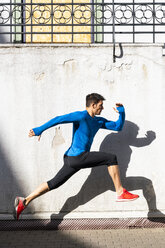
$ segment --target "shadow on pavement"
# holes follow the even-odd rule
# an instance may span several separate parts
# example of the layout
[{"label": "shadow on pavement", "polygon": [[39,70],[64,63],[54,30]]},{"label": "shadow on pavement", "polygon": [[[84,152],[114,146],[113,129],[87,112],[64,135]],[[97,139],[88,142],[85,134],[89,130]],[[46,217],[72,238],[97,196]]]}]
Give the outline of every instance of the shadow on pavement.
[{"label": "shadow on pavement", "polygon": [[[91,246],[91,240],[88,238],[87,233],[85,236],[83,232],[78,233],[75,231],[51,231],[46,230],[42,231],[20,231],[0,232],[0,247],[6,248],[7,247],[19,247],[30,248],[28,247],[34,248],[38,247],[38,248],[42,247],[61,248],[90,248]],[[94,247],[99,248],[100,246],[95,241],[94,245]]]}]

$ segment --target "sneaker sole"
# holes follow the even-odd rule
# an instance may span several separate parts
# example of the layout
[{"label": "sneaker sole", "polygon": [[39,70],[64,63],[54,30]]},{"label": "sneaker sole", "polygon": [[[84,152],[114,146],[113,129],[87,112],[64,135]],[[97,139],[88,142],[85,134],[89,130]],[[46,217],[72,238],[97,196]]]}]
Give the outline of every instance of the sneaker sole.
[{"label": "sneaker sole", "polygon": [[19,202],[17,197],[16,199],[15,197],[14,207],[13,211],[13,215],[14,219],[18,220],[17,219],[17,212],[16,208],[17,208]]},{"label": "sneaker sole", "polygon": [[121,199],[115,201],[117,202],[127,202],[137,200],[139,197],[132,199]]}]

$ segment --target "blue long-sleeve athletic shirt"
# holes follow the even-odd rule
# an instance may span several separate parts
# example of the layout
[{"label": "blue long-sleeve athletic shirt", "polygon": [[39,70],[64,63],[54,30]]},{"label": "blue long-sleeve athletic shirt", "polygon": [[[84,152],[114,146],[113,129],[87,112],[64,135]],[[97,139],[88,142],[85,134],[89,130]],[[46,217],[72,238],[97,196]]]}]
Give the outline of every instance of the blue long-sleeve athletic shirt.
[{"label": "blue long-sleeve athletic shirt", "polygon": [[71,156],[75,156],[79,155],[83,152],[86,151],[90,151],[91,146],[95,135],[100,128],[118,131],[121,131],[123,127],[125,119],[125,113],[124,108],[125,107],[121,106],[116,108],[119,112],[119,117],[117,121],[116,122],[112,121],[108,121],[108,120],[102,117],[92,117],[88,114],[87,110],[83,111],[79,111],[64,115],[55,117],[43,125],[39,127],[33,128],[33,130],[36,136],[38,136],[42,134],[42,132],[49,128],[50,128],[59,124],[69,123],[73,123],[73,131],[72,142],[70,147],[65,153],[66,155]]}]

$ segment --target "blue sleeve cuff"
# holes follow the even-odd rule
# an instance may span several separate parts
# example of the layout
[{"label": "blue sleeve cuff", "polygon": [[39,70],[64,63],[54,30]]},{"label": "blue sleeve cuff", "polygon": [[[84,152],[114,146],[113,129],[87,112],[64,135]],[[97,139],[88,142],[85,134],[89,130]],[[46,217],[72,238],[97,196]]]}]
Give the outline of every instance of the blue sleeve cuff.
[{"label": "blue sleeve cuff", "polygon": [[32,130],[34,131],[35,135],[36,136],[37,136],[41,135],[42,131],[41,133],[40,128],[33,128]]},{"label": "blue sleeve cuff", "polygon": [[125,111],[125,110],[123,106],[119,106],[118,108],[117,106],[117,110],[120,112],[118,113],[124,113]]}]

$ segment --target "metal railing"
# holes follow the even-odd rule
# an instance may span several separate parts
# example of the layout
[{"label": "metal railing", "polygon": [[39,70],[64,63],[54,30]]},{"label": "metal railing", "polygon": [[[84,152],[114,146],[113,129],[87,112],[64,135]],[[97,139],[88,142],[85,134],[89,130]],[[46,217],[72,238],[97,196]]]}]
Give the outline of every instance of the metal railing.
[{"label": "metal railing", "polygon": [[41,43],[69,42],[86,43],[109,43],[120,42],[124,43],[149,42],[165,42],[165,1],[151,1],[129,0],[131,1],[103,0],[95,0],[91,2],[91,0],[62,0],[1,0],[0,5],[0,43],[32,43],[36,42]]}]

